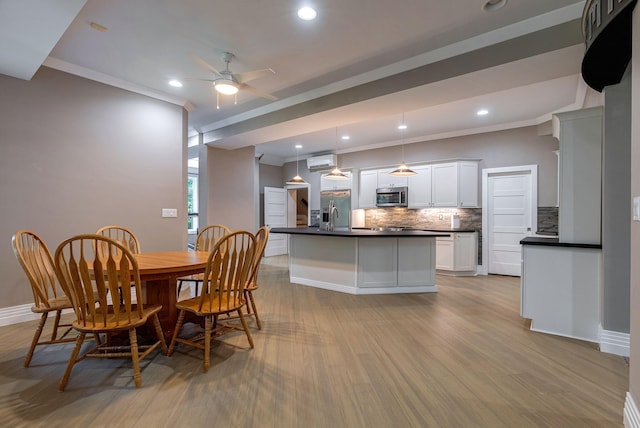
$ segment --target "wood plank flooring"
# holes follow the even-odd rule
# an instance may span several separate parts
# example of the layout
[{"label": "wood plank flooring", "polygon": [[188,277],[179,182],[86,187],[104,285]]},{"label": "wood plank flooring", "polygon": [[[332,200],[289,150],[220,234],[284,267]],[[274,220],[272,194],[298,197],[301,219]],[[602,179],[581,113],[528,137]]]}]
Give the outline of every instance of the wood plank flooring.
[{"label": "wood plank flooring", "polygon": [[260,272],[260,288],[255,294],[264,325],[260,332],[250,320],[256,346],[250,351],[243,333],[228,335],[213,345],[210,371],[203,374],[201,351],[180,346],[171,358],[158,354],[142,364],[142,389],[133,385],[131,363],[124,360],[88,360],[76,364],[65,392],[56,391],[73,344],[37,347],[30,369],[21,367],[36,323],[32,322],[0,328],[0,422],[7,427],[90,427],[208,427],[212,426],[265,427],[622,427],[622,414],[628,383],[628,368],[624,358],[599,352],[594,344],[529,331],[527,321],[519,317],[519,278],[495,276],[465,278],[437,277],[438,294],[353,296],[289,283],[284,257],[267,258]]}]

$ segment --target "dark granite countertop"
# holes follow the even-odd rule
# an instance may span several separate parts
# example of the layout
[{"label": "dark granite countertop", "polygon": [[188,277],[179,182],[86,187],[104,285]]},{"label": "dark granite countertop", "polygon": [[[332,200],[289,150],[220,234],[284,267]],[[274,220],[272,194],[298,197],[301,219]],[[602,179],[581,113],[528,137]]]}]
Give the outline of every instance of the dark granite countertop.
[{"label": "dark granite countertop", "polygon": [[603,247],[599,244],[577,243],[571,243],[559,242],[559,238],[535,237],[526,237],[520,241],[520,244],[525,245],[553,246],[566,247],[589,248],[597,249],[601,249]]},{"label": "dark granite countertop", "polygon": [[355,228],[350,230],[344,229],[337,229],[333,231],[328,231],[315,227],[308,227],[306,228],[274,228],[270,229],[270,233],[278,233],[302,235],[331,236],[354,237],[426,237],[451,236],[446,232],[430,231],[410,229],[392,230],[387,229],[379,230],[372,230],[368,228]]}]

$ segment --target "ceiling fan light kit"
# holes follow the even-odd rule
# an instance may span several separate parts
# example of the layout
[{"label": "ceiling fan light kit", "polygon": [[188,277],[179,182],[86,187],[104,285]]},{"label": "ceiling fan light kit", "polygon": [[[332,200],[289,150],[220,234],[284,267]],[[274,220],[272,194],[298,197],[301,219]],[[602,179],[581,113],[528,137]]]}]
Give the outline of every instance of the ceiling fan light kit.
[{"label": "ceiling fan light kit", "polygon": [[246,91],[258,96],[274,101],[277,97],[262,91],[246,83],[246,82],[266,76],[276,74],[271,68],[250,71],[241,73],[233,73],[228,66],[235,55],[229,52],[223,52],[221,57],[225,64],[225,69],[220,71],[195,54],[190,54],[191,58],[202,67],[215,75],[213,80],[203,79],[197,79],[212,82],[217,96],[217,107],[219,110],[219,94],[226,95],[237,95],[240,90]]},{"label": "ceiling fan light kit", "polygon": [[226,79],[220,79],[213,82],[215,90],[220,93],[226,95],[233,95],[238,93],[239,89],[238,85],[234,82]]}]

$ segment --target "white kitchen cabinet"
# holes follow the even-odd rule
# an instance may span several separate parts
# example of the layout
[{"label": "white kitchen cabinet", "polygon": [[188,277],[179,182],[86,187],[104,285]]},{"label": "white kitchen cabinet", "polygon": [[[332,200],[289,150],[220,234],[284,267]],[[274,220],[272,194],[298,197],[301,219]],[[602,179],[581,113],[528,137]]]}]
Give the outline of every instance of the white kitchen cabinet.
[{"label": "white kitchen cabinet", "polygon": [[439,163],[428,165],[411,166],[413,170],[419,174],[415,176],[408,177],[408,208],[451,207],[478,207],[478,165],[476,161],[459,161],[457,162]]},{"label": "white kitchen cabinet", "polygon": [[386,168],[377,170],[378,174],[377,183],[378,188],[403,187],[407,187],[407,176],[393,176],[388,174],[396,169],[394,168]]},{"label": "white kitchen cabinet", "polygon": [[432,195],[432,207],[456,207],[458,204],[458,164],[454,162],[449,163],[432,164],[432,184],[433,188]]},{"label": "white kitchen cabinet", "polygon": [[378,174],[378,170],[366,170],[360,172],[358,200],[358,208],[376,208],[376,194]]},{"label": "white kitchen cabinet", "polygon": [[602,106],[575,111],[553,114],[553,134],[559,141],[559,238],[561,242],[601,244],[601,199],[602,177],[601,167],[602,161]]},{"label": "white kitchen cabinet", "polygon": [[477,232],[456,232],[447,237],[438,237],[436,240],[436,268],[439,273],[453,275],[475,275],[477,262]]},{"label": "white kitchen cabinet", "polygon": [[458,162],[458,207],[478,207],[478,163],[474,161],[462,161]]},{"label": "white kitchen cabinet", "polygon": [[523,244],[522,249],[521,303],[521,316],[531,319],[531,330],[594,342],[598,342],[601,324],[600,313],[600,297],[602,290],[602,250],[598,248],[587,248],[556,245],[552,246]]},{"label": "white kitchen cabinet", "polygon": [[349,171],[343,171],[343,174],[347,176],[349,180],[340,180],[330,179],[326,178],[325,174],[321,174],[321,180],[320,187],[321,191],[332,190],[346,190],[352,188],[352,173]]},{"label": "white kitchen cabinet", "polygon": [[408,208],[428,208],[432,206],[432,165],[420,165],[410,167],[417,175],[407,177],[408,195]]}]

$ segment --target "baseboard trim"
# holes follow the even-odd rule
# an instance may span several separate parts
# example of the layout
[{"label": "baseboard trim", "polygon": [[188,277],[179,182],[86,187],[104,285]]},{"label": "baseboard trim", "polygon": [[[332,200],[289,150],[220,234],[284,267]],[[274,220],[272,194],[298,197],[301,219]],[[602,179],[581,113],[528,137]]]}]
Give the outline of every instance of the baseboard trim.
[{"label": "baseboard trim", "polygon": [[625,401],[623,417],[624,427],[627,428],[640,428],[640,413],[630,393],[631,392],[627,392]]},{"label": "baseboard trim", "polygon": [[603,352],[626,357],[630,356],[630,333],[622,333],[614,331],[610,331],[600,328],[600,336],[599,341],[600,351]]},{"label": "baseboard trim", "polygon": [[40,315],[32,312],[31,310],[32,304],[25,304],[23,305],[14,306],[12,307],[0,308],[0,326],[6,326],[23,322],[35,320],[40,318]]}]

